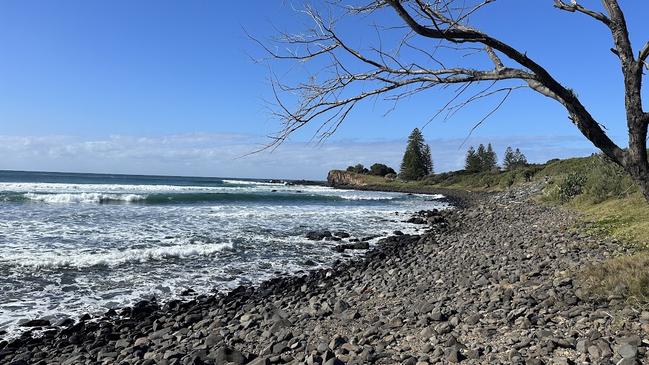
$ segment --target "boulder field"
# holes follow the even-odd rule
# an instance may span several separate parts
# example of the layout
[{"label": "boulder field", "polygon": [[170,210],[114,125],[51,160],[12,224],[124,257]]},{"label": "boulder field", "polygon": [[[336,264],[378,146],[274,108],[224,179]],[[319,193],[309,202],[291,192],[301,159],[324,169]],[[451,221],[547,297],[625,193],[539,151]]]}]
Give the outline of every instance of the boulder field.
[{"label": "boulder field", "polygon": [[438,212],[420,212],[413,217],[423,230],[418,236],[399,233],[386,238],[360,258],[344,262],[305,275],[273,279],[257,287],[240,287],[228,293],[195,296],[191,300],[160,303],[148,301],[94,318],[85,318],[56,325],[36,321],[22,337],[0,342],[0,364],[399,364],[418,365],[444,363],[481,364],[649,364],[648,343],[649,313],[626,303],[621,296],[594,297],[582,288],[575,274],[587,265],[625,252],[619,245],[584,233],[574,215],[564,210],[536,204],[519,195],[503,194],[478,197],[464,208]]}]

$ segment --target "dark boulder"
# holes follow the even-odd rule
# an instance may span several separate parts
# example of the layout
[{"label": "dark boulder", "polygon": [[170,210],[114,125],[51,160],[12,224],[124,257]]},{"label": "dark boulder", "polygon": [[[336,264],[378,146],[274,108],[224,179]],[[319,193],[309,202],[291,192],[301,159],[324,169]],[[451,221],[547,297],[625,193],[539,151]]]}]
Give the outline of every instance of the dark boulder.
[{"label": "dark boulder", "polygon": [[369,249],[369,243],[367,242],[355,242],[353,243],[337,245],[334,249],[337,252],[343,252],[346,250],[358,250]]},{"label": "dark boulder", "polygon": [[315,240],[317,241],[325,239],[327,237],[332,237],[332,233],[329,231],[309,231],[306,235],[305,237],[310,240]]},{"label": "dark boulder", "polygon": [[22,327],[39,327],[50,326],[50,321],[45,319],[33,319],[35,320],[30,320],[19,325]]}]

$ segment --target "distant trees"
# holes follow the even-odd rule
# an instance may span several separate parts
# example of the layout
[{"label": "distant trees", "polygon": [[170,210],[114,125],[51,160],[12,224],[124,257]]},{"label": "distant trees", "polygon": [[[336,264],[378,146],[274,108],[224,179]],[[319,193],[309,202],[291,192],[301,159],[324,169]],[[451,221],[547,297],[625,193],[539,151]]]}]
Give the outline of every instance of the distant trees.
[{"label": "distant trees", "polygon": [[396,174],[394,169],[384,164],[380,163],[375,163],[368,169],[362,164],[358,164],[351,166],[347,167],[346,171],[355,173],[360,174],[367,174],[379,176],[383,177],[389,174]]},{"label": "distant trees", "polygon": [[396,174],[395,170],[388,166],[384,164],[378,163],[374,163],[370,168],[369,174],[379,176],[385,176],[389,174]]},{"label": "distant trees", "polygon": [[491,171],[497,168],[497,156],[493,149],[493,148],[490,142],[486,148],[482,143],[478,147],[476,151],[472,145],[468,150],[465,161],[465,170],[471,172],[478,172]]},{"label": "distant trees", "polygon": [[517,148],[514,151],[511,147],[507,147],[503,160],[503,168],[506,170],[512,170],[517,168],[527,166],[527,160],[524,154]]},{"label": "distant trees", "polygon": [[347,167],[346,171],[349,172],[353,172],[359,174],[366,174],[370,171],[361,164],[357,164],[357,165]]},{"label": "distant trees", "polygon": [[421,132],[417,127],[410,134],[401,165],[399,175],[402,180],[417,180],[433,173],[433,165],[430,148],[425,142],[424,138]]}]

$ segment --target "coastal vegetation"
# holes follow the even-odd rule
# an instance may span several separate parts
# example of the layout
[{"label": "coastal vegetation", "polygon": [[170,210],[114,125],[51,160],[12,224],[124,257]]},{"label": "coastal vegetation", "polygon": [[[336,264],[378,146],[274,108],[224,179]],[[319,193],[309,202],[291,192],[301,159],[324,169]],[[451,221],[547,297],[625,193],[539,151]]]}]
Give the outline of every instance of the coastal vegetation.
[{"label": "coastal vegetation", "polygon": [[363,164],[358,164],[350,166],[346,169],[347,172],[351,172],[359,174],[366,174],[383,177],[390,174],[395,175],[396,173],[394,169],[382,163],[373,163],[369,169],[365,168]]},{"label": "coastal vegetation", "polygon": [[414,180],[418,180],[433,173],[433,163],[430,150],[430,146],[426,143],[422,133],[417,127],[410,134],[401,165],[399,176],[401,179],[409,181]]},{"label": "coastal vegetation", "polygon": [[532,186],[537,187],[534,199],[543,204],[557,205],[576,212],[580,215],[588,233],[603,237],[611,237],[633,254],[613,258],[598,264],[586,267],[579,275],[595,293],[610,294],[623,291],[627,299],[649,305],[649,208],[640,189],[630,176],[619,166],[602,154],[595,154],[588,157],[551,160],[542,164],[512,164],[509,169],[471,172],[464,170],[436,174],[417,181],[390,181],[376,177],[369,177],[362,180],[362,184],[388,190],[404,190],[434,191],[440,188],[447,188],[480,192],[500,192]]},{"label": "coastal vegetation", "polygon": [[492,147],[490,142],[485,149],[484,144],[480,144],[476,151],[473,146],[468,149],[465,160],[465,170],[469,172],[482,172],[495,170],[498,168],[497,163],[497,156]]}]

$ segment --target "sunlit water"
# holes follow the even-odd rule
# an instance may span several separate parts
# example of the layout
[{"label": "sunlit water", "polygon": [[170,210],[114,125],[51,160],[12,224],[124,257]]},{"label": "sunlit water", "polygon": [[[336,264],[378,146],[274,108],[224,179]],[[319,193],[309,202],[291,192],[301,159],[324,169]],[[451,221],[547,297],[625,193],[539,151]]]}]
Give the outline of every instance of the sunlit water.
[{"label": "sunlit water", "polygon": [[12,172],[0,172],[0,329],[15,334],[19,320],[35,318],[55,318],[100,312],[154,296],[163,300],[177,296],[185,287],[201,292],[230,289],[242,284],[254,284],[270,277],[323,267],[344,256],[333,251],[334,242],[310,241],[304,238],[306,231],[322,229],[346,231],[356,237],[390,233],[395,230],[412,231],[414,226],[402,222],[408,212],[445,206],[430,196],[393,193],[336,190],[319,186],[289,186],[249,180]]}]

